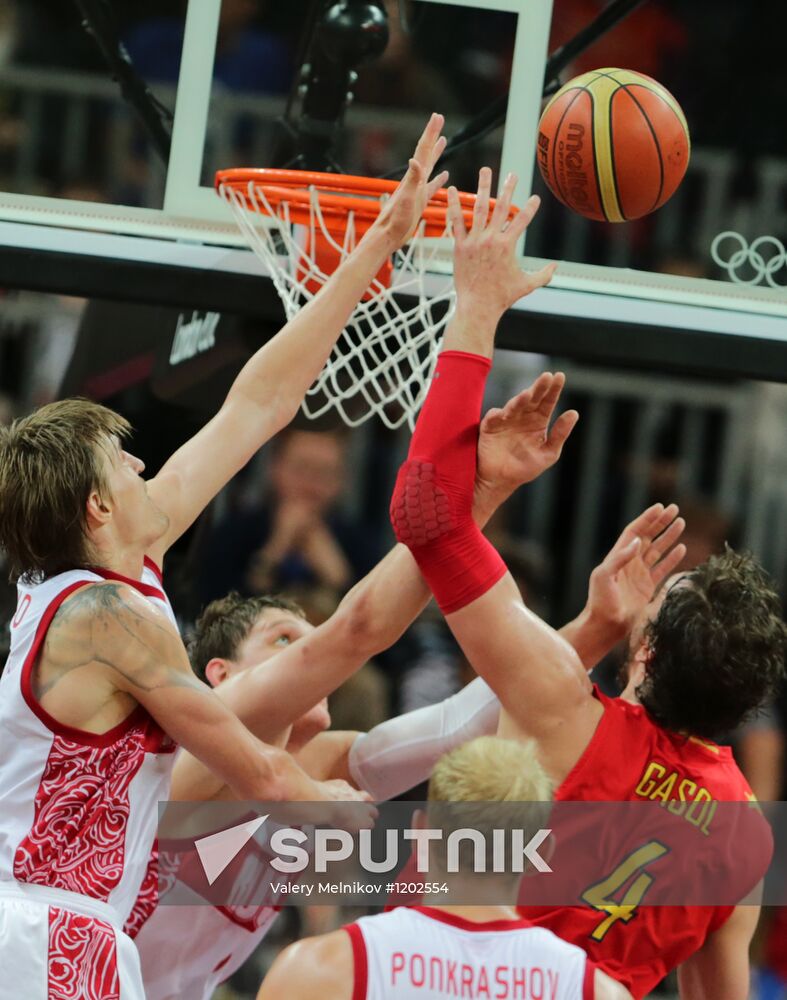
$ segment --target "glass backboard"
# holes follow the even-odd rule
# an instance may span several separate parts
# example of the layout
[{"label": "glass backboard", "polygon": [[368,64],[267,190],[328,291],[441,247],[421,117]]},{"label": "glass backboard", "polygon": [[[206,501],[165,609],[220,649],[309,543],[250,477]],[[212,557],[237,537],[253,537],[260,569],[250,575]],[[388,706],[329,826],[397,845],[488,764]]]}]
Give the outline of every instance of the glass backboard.
[{"label": "glass backboard", "polygon": [[[784,240],[787,222],[787,135],[781,127],[785,75],[780,62],[764,58],[762,32],[732,0],[723,5],[646,0],[569,64],[560,80],[600,65],[617,65],[652,75],[668,86],[685,110],[694,142],[688,175],[673,199],[647,219],[619,225],[589,222],[558,203],[545,188],[534,165],[547,55],[559,49],[616,0],[385,0],[391,38],[383,56],[363,66],[335,148],[336,161],[347,171],[383,175],[403,161],[429,110],[444,110],[450,136],[496,100],[505,106],[504,122],[449,163],[456,184],[470,188],[480,163],[520,174],[520,198],[535,189],[543,197],[543,208],[527,237],[526,259],[561,261],[553,286],[521,304],[522,310],[580,325],[592,321],[751,338],[777,345],[785,339],[787,271],[772,240],[751,247],[761,235]],[[0,281],[22,280],[17,250],[25,250],[30,267],[60,275],[49,283],[67,291],[70,258],[78,257],[98,273],[110,260],[130,265],[132,274],[163,267],[194,275],[210,273],[199,303],[221,309],[227,296],[210,299],[205,290],[261,273],[210,181],[217,167],[280,164],[288,146],[281,118],[297,116],[299,74],[306,50],[306,28],[321,2],[284,5],[258,0],[196,0],[150,4],[113,3],[118,32],[141,78],[173,116],[171,153],[166,164],[157,153],[81,25],[76,3],[8,4],[16,33],[22,36],[30,8],[50,17],[52,37],[6,49],[0,71],[0,91],[9,114],[0,141],[5,165],[0,190]],[[728,84],[725,56],[734,41],[747,86]],[[125,280],[131,296],[144,299],[148,283]],[[719,242],[714,260],[713,241],[726,230],[737,234]],[[46,288],[46,272],[28,280]]]}]

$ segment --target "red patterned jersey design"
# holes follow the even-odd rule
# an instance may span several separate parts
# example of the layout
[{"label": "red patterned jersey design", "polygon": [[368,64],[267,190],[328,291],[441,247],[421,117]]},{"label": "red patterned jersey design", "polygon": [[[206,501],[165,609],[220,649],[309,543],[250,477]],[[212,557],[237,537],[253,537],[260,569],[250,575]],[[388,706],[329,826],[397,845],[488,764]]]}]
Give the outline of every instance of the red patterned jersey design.
[{"label": "red patterned jersey design", "polygon": [[[161,853],[156,842],[137,899],[124,927],[124,932],[134,939],[155,910],[160,896],[170,891],[179,879],[189,885],[202,884],[204,876],[200,861],[193,849],[193,843],[189,843],[179,851],[175,849]],[[229,921],[250,934],[269,927],[281,907],[268,905],[236,905],[217,905],[216,909]],[[248,866],[252,875],[251,883],[239,890],[241,898],[254,898],[254,886],[268,876],[267,856],[253,846],[253,862]],[[239,859],[235,860],[228,870],[237,879],[239,870]],[[263,864],[258,863],[261,855]]]},{"label": "red patterned jersey design", "polygon": [[133,908],[124,926],[124,932],[133,940],[156,909],[160,894],[166,895],[174,886],[177,881],[179,858],[177,854],[160,853],[157,841],[153,848],[143,882]]},{"label": "red patterned jersey design", "polygon": [[158,902],[158,851],[155,845],[138,895],[132,910],[123,928],[124,932],[133,939],[138,935],[139,931],[155,910]]},{"label": "red patterned jersey design", "polygon": [[51,906],[49,910],[49,957],[48,1000],[121,1000],[114,929],[109,924],[101,920]]},{"label": "red patterned jersey design", "polygon": [[142,765],[147,751],[155,751],[165,736],[152,720],[147,717],[107,746],[88,747],[55,735],[36,797],[34,819],[30,832],[17,849],[14,860],[14,875],[18,880],[84,894],[105,902],[123,876],[126,830],[130,811],[129,786]]}]

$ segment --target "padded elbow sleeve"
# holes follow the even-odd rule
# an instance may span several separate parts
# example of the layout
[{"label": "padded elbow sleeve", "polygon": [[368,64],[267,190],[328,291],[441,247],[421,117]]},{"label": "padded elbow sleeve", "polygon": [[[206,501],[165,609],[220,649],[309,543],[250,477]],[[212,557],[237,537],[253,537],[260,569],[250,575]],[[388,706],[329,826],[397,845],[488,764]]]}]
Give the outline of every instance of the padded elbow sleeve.
[{"label": "padded elbow sleeve", "polygon": [[471,516],[475,478],[478,428],[484,389],[490,366],[489,360],[478,355],[448,351],[440,355],[428,396],[418,420],[407,460],[400,469],[391,503],[391,520],[397,539],[410,548],[442,611],[447,614],[457,611],[485,593],[504,575],[506,567],[496,550],[484,537]]}]

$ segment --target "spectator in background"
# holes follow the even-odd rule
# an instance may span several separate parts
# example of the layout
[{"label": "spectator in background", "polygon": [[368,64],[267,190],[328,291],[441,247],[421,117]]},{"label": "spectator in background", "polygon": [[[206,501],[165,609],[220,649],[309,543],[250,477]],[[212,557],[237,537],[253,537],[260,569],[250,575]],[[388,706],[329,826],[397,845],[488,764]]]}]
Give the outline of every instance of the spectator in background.
[{"label": "spectator in background", "polygon": [[[682,17],[676,16],[662,5],[648,4],[635,11],[576,58],[563,74],[564,80],[599,67],[622,67],[646,74],[660,80],[672,60],[687,50],[688,40]],[[551,53],[565,44],[595,19],[608,4],[606,0],[555,0],[549,49]]]},{"label": "spectator in background", "polygon": [[447,116],[461,111],[461,105],[443,70],[431,64],[416,51],[411,33],[404,29],[399,7],[396,0],[386,0],[385,5],[388,21],[388,42],[381,56],[374,61],[373,68],[366,72],[361,66],[355,92],[355,99],[361,104],[417,110],[425,110],[439,106]]},{"label": "spectator in background", "polygon": [[291,430],[277,437],[271,446],[268,491],[250,509],[230,511],[210,532],[201,561],[201,598],[205,603],[234,589],[245,596],[297,588],[302,599],[306,588],[321,588],[340,595],[375,564],[378,545],[367,533],[348,521],[334,508],[344,485],[346,451],[344,434],[332,431]]},{"label": "spectator in background", "polygon": [[0,426],[9,426],[15,418],[16,414],[16,407],[13,399],[4,392],[0,391]]},{"label": "spectator in background", "polygon": [[737,528],[732,518],[713,502],[703,498],[687,497],[676,500],[687,524],[681,540],[686,545],[686,554],[677,571],[694,569],[713,555],[723,553],[726,544],[737,547]]},{"label": "spectator in background", "polygon": [[[213,72],[214,79],[230,90],[271,94],[284,94],[289,90],[292,74],[291,54],[285,40],[260,28],[254,23],[263,5],[255,0],[222,0],[215,62]],[[178,79],[184,33],[184,18],[154,17],[135,26],[126,36],[126,47],[138,72],[148,81],[176,84]]]},{"label": "spectator in background", "polygon": [[739,765],[758,800],[762,802],[780,801],[784,791],[784,760],[787,743],[777,704],[773,704],[742,727],[736,738],[736,758]]}]

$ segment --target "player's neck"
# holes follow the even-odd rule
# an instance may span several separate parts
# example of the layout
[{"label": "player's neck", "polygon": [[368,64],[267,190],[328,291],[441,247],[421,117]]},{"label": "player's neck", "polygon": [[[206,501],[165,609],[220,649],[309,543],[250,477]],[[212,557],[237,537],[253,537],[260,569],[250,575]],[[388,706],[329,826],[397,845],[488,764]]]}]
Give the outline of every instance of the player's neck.
[{"label": "player's neck", "polygon": [[95,564],[99,567],[120,575],[136,580],[141,578],[144,565],[144,550],[139,546],[123,546],[107,543],[95,547]]},{"label": "player's neck", "polygon": [[435,902],[430,903],[424,902],[430,908],[445,914],[478,924],[499,921],[515,921],[521,919],[513,906],[502,904],[468,905],[441,905]]},{"label": "player's neck", "polygon": [[[440,888],[436,892],[424,894],[423,904],[459,914],[466,909],[475,914],[482,911],[493,915],[474,918],[479,920],[512,919],[516,917],[515,907],[520,897],[521,876],[508,873],[476,872],[467,873],[462,871],[453,873],[435,872],[430,868],[429,879]],[[473,901],[470,903],[455,903],[451,901]]]},{"label": "player's neck", "polygon": [[619,697],[632,704],[640,704],[637,694],[637,688],[643,683],[645,676],[645,672],[644,665],[635,661],[628,667],[628,675],[625,686]]},{"label": "player's neck", "polygon": [[630,681],[621,693],[619,697],[624,700],[632,704],[640,704],[636,693],[637,684],[631,681]]}]

